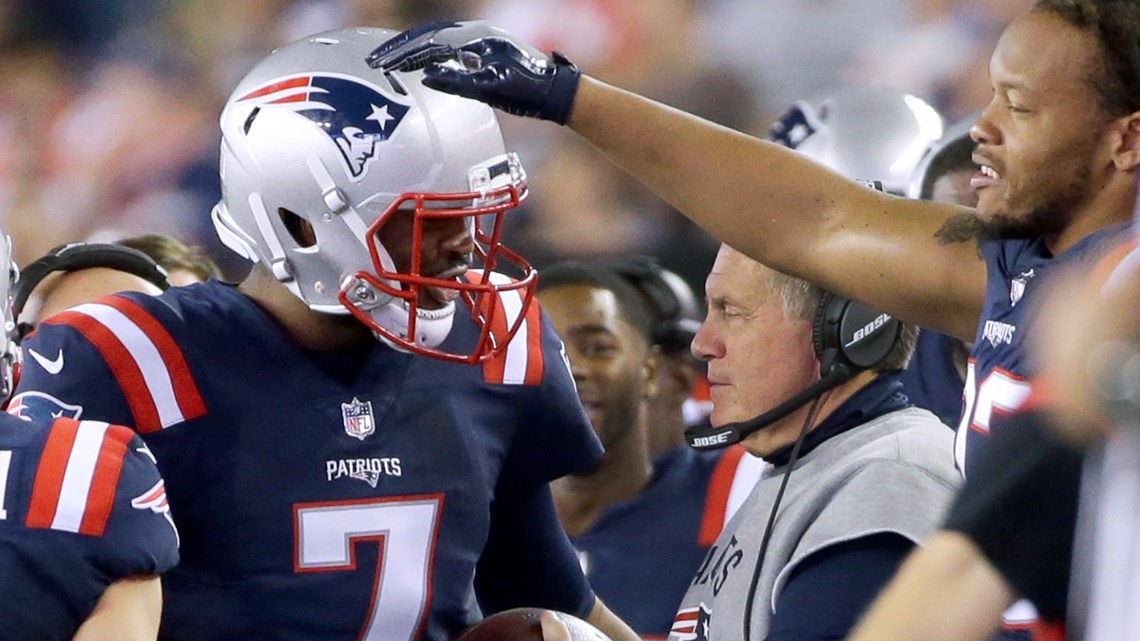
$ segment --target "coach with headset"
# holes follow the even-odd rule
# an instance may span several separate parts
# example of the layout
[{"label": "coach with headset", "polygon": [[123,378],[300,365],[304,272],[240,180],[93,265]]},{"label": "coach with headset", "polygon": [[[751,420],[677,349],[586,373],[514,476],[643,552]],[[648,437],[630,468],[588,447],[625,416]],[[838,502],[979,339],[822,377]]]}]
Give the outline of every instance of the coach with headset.
[{"label": "coach with headset", "polygon": [[[681,604],[672,633],[689,641],[733,639],[775,641],[843,638],[910,550],[937,527],[960,479],[952,460],[952,433],[932,414],[909,404],[898,375],[913,351],[918,330],[876,310],[818,289],[804,281],[769,269],[723,244],[705,285],[709,312],[691,344],[694,355],[707,362],[712,403],[711,426],[685,432],[690,445],[706,450],[741,441],[748,451],[772,464],[708,553]],[[841,139],[844,119],[861,113],[860,127],[874,126],[871,113],[895,122],[867,145],[882,145],[900,125],[906,125],[913,102],[895,91],[850,89],[824,101],[825,109],[801,102],[777,125],[776,134],[799,127],[794,144],[814,135],[830,139],[819,148],[832,149]]]}]

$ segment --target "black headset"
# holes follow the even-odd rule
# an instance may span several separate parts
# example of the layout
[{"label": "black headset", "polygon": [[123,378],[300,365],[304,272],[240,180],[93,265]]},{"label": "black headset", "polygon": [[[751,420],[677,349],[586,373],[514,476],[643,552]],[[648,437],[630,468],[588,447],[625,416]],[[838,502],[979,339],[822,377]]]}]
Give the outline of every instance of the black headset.
[{"label": "black headset", "polygon": [[749,435],[781,419],[826,392],[850,380],[860,372],[876,367],[893,351],[902,334],[902,324],[892,316],[864,304],[825,291],[819,300],[814,316],[812,333],[815,353],[820,362],[821,379],[772,409],[750,420],[723,425],[719,427],[697,426],[686,430],[685,435],[690,446],[699,450],[718,449],[741,441]]},{"label": "black headset", "polygon": [[604,261],[603,266],[613,271],[633,285],[650,302],[655,321],[653,342],[667,352],[687,351],[701,324],[700,306],[692,289],[680,276],[664,267],[653,257],[642,255],[631,255]]},{"label": "black headset", "polygon": [[[136,249],[109,243],[81,243],[64,244],[51,250],[44,256],[34,261],[19,271],[19,275],[14,287],[13,300],[13,318],[18,319],[34,289],[51,273],[75,271],[89,268],[104,267],[138,276],[164,291],[170,287],[167,272],[148,255]],[[22,323],[19,335],[21,339],[32,327]]]}]

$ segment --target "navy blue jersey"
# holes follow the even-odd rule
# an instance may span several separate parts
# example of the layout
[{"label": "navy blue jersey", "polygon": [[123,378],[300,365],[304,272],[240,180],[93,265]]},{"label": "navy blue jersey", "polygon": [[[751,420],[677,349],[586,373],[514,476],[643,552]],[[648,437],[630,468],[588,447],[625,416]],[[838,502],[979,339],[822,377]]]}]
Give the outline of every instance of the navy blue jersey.
[{"label": "navy blue jersey", "polygon": [[[377,343],[346,353],[306,353],[252,301],[230,286],[213,282],[169,291],[162,296],[122,295],[78,307],[49,319],[23,345],[50,359],[61,353],[66,361],[57,374],[29,362],[15,402],[127,423],[140,432],[157,457],[183,537],[182,564],[164,577],[163,638],[178,639],[450,639],[477,618],[475,568],[510,583],[516,574],[542,574],[557,549],[519,563],[480,563],[497,501],[508,503],[596,460],[602,451],[579,404],[558,340],[536,306],[521,311],[517,292],[503,293],[504,310],[526,314],[524,326],[501,357],[477,367],[410,355]],[[578,589],[558,604],[579,615],[592,598],[577,568],[570,564],[578,580],[556,573],[547,580]],[[443,349],[455,349],[475,342],[477,327],[461,312]]]},{"label": "navy blue jersey", "polygon": [[178,563],[177,535],[170,517],[162,480],[150,453],[137,435],[127,428],[94,421],[56,420],[47,428],[0,413],[0,639],[24,641],[71,639],[109,585],[127,577],[160,574]]},{"label": "navy blue jersey", "polygon": [[966,474],[993,430],[1000,429],[1003,418],[1022,405],[1030,393],[1029,378],[1035,374],[1026,346],[1030,321],[1040,291],[1046,291],[1050,277],[1067,267],[1091,267],[1109,250],[1130,236],[1130,224],[1125,223],[1100,230],[1086,237],[1054,259],[1042,239],[983,242],[981,248],[987,264],[987,290],[985,302],[967,372],[964,394],[964,411],[956,434],[955,459],[959,469]]},{"label": "navy blue jersey", "polygon": [[939,332],[923,328],[920,333],[910,362],[901,377],[905,394],[915,406],[931,411],[944,423],[952,427],[957,426],[961,413],[964,382],[954,363],[954,352],[963,348],[960,340]]},{"label": "navy blue jersey", "polygon": [[713,477],[722,453],[711,455],[699,453],[686,446],[678,446],[656,460],[654,480],[638,498],[610,507],[590,530],[572,540],[592,587],[606,605],[643,637],[664,639],[669,633],[678,607],[707,550],[718,536],[723,518],[725,488],[713,486]]}]

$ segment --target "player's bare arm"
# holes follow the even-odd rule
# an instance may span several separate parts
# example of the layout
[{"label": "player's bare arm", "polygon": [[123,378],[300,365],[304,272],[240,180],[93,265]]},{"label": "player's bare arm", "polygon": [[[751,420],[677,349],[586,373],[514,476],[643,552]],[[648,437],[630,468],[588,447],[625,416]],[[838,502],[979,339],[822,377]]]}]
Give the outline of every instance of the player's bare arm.
[{"label": "player's bare arm", "polygon": [[972,340],[975,333],[985,289],[985,267],[977,252],[976,237],[971,231],[972,210],[939,203],[912,201],[874,192],[784,148],[735,131],[583,76],[568,124],[706,230],[743,253],[781,271],[802,277],[840,294],[865,301],[914,322]]},{"label": "player's bare arm", "polygon": [[76,633],[73,641],[152,641],[157,638],[162,606],[162,593],[160,579],[155,575],[123,579],[109,586],[100,598],[91,614]]},{"label": "player's bare arm", "polygon": [[426,25],[410,31],[379,47],[369,58],[374,68],[403,69],[427,65],[425,85],[481,100],[508,112],[568,124],[605,154],[715,236],[744,253],[779,270],[808,279],[838,293],[868,302],[906,319],[969,339],[974,336],[985,291],[985,268],[976,251],[975,237],[968,233],[948,233],[943,227],[968,228],[972,211],[947,205],[909,201],[878,195],[791,152],[582,75],[564,57],[549,57],[484,22]]}]

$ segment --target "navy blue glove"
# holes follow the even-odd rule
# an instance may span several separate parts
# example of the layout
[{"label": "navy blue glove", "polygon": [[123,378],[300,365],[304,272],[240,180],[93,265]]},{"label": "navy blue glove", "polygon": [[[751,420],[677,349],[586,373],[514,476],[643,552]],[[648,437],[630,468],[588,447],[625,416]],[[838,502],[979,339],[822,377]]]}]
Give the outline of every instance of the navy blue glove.
[{"label": "navy blue glove", "polygon": [[557,51],[550,57],[484,21],[440,22],[422,25],[395,36],[370,53],[366,60],[371,67],[389,71],[409,71],[424,68],[424,86],[480,101],[510,114],[543,119],[565,124],[570,115],[580,78],[580,71]]}]

